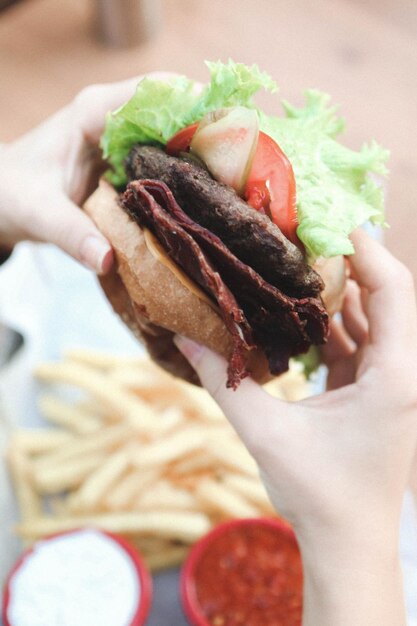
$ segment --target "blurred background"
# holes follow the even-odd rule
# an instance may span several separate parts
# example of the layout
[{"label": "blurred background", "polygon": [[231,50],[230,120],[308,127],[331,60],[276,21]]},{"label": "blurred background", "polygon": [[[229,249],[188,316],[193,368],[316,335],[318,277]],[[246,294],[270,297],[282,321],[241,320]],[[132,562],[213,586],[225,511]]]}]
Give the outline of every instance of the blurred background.
[{"label": "blurred background", "polygon": [[363,142],[373,138],[391,150],[390,177],[387,186],[387,200],[390,229],[386,234],[387,245],[417,274],[417,254],[414,243],[417,226],[417,172],[415,119],[417,111],[417,1],[413,0],[230,0],[31,0],[0,0],[0,141],[9,141],[26,131],[68,101],[83,87],[94,82],[113,81],[158,69],[176,71],[204,81],[208,76],[202,61],[232,58],[237,61],[256,63],[276,79],[282,96],[296,103],[301,102],[304,89],[314,87],[330,92],[347,120],[346,145],[357,148]]}]

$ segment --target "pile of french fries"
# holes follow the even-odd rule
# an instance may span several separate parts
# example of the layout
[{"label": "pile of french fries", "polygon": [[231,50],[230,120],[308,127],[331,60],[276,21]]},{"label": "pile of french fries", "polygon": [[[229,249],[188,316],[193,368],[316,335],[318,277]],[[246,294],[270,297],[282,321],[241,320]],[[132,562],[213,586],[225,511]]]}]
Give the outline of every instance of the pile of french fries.
[{"label": "pile of french fries", "polygon": [[[207,392],[172,377],[145,358],[125,358],[88,350],[71,350],[60,362],[39,364],[34,374],[45,389],[39,400],[40,411],[52,427],[15,431],[10,442],[8,458],[21,517],[16,531],[27,544],[47,535],[71,529],[91,526],[126,536],[139,549],[152,570],[175,566],[182,562],[190,545],[219,522],[227,518],[275,515],[258,475],[256,464]],[[309,393],[303,375],[295,368],[269,386],[271,394],[295,401]]]}]

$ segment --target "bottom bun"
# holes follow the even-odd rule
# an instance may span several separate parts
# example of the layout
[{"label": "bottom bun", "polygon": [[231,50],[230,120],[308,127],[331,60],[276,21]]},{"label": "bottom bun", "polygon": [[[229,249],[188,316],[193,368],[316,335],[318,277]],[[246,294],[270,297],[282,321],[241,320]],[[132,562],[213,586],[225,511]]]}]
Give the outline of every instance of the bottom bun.
[{"label": "bottom bun", "polygon": [[[207,301],[199,297],[183,283],[171,269],[155,257],[148,248],[143,231],[136,223],[132,221],[118,204],[116,190],[102,179],[98,188],[86,201],[84,209],[114,248],[115,265],[109,274],[100,278],[101,285],[114,310],[134,333],[145,345],[152,358],[167,371],[195,384],[199,384],[197,374],[173,343],[174,334],[181,334],[204,345],[228,359],[233,349],[232,339],[221,317]],[[263,384],[271,379],[266,358],[260,350],[248,351],[248,369],[255,380]]]}]

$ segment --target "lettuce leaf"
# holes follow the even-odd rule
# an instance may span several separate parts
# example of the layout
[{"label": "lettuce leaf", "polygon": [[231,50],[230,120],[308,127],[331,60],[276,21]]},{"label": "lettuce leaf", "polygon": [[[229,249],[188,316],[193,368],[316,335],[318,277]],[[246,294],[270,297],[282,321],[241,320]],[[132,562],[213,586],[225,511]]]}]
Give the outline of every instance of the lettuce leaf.
[{"label": "lettuce leaf", "polygon": [[349,235],[354,229],[370,220],[374,224],[384,225],[383,192],[377,181],[371,174],[382,176],[387,173],[385,166],[389,153],[375,142],[363,145],[360,151],[351,150],[336,141],[335,137],[344,130],[344,120],[336,116],[336,108],[328,106],[329,96],[312,89],[306,93],[306,106],[298,109],[284,102],[285,117],[274,117],[259,113],[261,129],[275,139],[292,163],[296,180],[298,229],[297,234],[306,247],[309,257],[312,261],[320,256],[351,255],[354,251]]},{"label": "lettuce leaf", "polygon": [[243,64],[236,64],[229,60],[228,64],[205,62],[211,74],[211,81],[203,90],[197,103],[190,112],[187,122],[191,123],[202,118],[206,113],[223,107],[244,106],[250,108],[254,106],[252,97],[262,88],[273,93],[277,91],[277,85],[268,74],[262,73],[256,65],[249,67]]},{"label": "lettuce leaf", "polygon": [[127,181],[123,163],[132,146],[137,143],[164,145],[180,129],[200,119],[208,112],[219,108],[239,105],[253,107],[252,96],[262,88],[273,91],[278,88],[268,75],[261,72],[255,64],[251,67],[230,61],[226,64],[206,62],[212,77],[210,83],[201,90],[194,82],[182,76],[174,76],[168,82],[145,77],[138,85],[135,93],[131,99],[116,111],[108,113],[104,132],[101,141],[103,156],[109,163],[113,169],[106,175],[115,186],[122,186]]},{"label": "lettuce leaf", "polygon": [[165,145],[170,137],[186,125],[184,121],[188,112],[195,106],[199,98],[194,82],[180,76],[172,78],[169,82],[145,78],[138,84],[135,94],[130,100],[116,111],[108,113],[104,132],[100,143],[104,157],[112,167],[112,171],[108,175],[109,180],[116,186],[120,186],[126,183],[126,176],[123,163],[133,145],[140,143],[159,145]]},{"label": "lettuce leaf", "polygon": [[[304,244],[311,261],[320,256],[327,257],[354,252],[348,235],[356,228],[369,220],[375,224],[385,224],[382,189],[373,175],[385,175],[388,152],[373,142],[365,145],[358,151],[351,150],[336,141],[336,137],[344,130],[344,120],[338,116],[336,107],[330,105],[330,96],[315,90],[306,91],[305,107],[297,108],[283,100],[283,115],[269,116],[258,110],[261,129],[275,139],[292,163],[295,175],[297,192],[298,236]],[[255,65],[249,67],[229,60],[227,64],[219,62],[207,64],[211,77],[210,83],[201,90],[193,81],[181,76],[174,77],[167,82],[146,77],[140,82],[133,97],[116,111],[108,114],[101,142],[104,157],[112,167],[107,176],[115,186],[122,186],[127,182],[123,162],[135,143],[164,145],[178,130],[200,119],[208,112],[223,107],[240,105],[254,108],[253,96],[262,88],[274,93],[277,89],[275,82]]]}]

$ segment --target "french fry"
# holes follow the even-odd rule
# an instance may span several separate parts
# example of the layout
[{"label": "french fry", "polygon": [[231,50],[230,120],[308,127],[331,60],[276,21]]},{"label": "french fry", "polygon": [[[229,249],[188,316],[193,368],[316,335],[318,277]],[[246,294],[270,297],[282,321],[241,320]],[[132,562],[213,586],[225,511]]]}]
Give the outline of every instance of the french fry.
[{"label": "french fry", "polygon": [[68,461],[83,457],[90,454],[97,454],[107,452],[112,450],[122,443],[131,440],[134,431],[129,424],[116,424],[103,429],[96,433],[90,433],[84,437],[75,439],[69,443],[56,449],[52,452],[35,461],[35,470],[45,468],[55,468]]},{"label": "french fry", "polygon": [[93,510],[104,497],[107,491],[119,478],[126,470],[129,464],[129,458],[128,451],[124,450],[120,450],[107,457],[103,464],[98,467],[90,474],[74,496],[76,505],[80,511],[87,512]]},{"label": "french fry", "polygon": [[158,417],[159,422],[156,431],[158,438],[171,431],[183,425],[186,418],[182,409],[176,406],[169,406],[161,411]]},{"label": "french fry", "polygon": [[169,539],[147,535],[143,535],[139,536],[130,536],[130,542],[140,550],[144,554],[148,554],[153,552],[162,551],[173,545],[173,544]]},{"label": "french fry", "polygon": [[38,379],[45,382],[62,383],[78,387],[92,394],[98,402],[104,404],[109,410],[114,412],[145,432],[154,430],[155,418],[155,411],[146,403],[132,393],[127,391],[108,376],[87,366],[76,363],[66,362],[68,363],[42,364],[35,369],[35,374]]},{"label": "french fry", "polygon": [[30,478],[30,464],[26,456],[18,446],[14,445],[8,449],[8,460],[10,469],[14,482],[16,499],[18,503],[22,520],[26,521],[31,519],[40,515],[42,511],[42,503],[40,497],[33,487]]},{"label": "french fry", "polygon": [[182,512],[178,513],[161,511],[163,512],[140,512],[109,513],[93,515],[62,518],[44,517],[33,518],[17,525],[16,532],[23,538],[33,539],[79,527],[96,527],[111,532],[128,535],[152,534],[159,537],[172,538],[189,543],[194,542],[210,530],[211,524],[209,517],[203,513],[189,512]]},{"label": "french fry", "polygon": [[92,432],[100,428],[101,424],[101,420],[87,411],[73,405],[70,405],[52,395],[45,395],[39,399],[39,408],[45,418],[50,422],[54,424],[59,425],[77,434],[82,434]]},{"label": "french fry", "polygon": [[139,495],[141,491],[150,485],[156,483],[161,472],[157,469],[148,469],[143,471],[135,469],[128,474],[121,478],[119,482],[111,488],[104,501],[105,507],[111,510],[117,511],[130,509],[132,504]]},{"label": "french fry", "polygon": [[259,509],[254,506],[241,496],[223,484],[212,479],[206,478],[199,483],[196,489],[196,496],[206,505],[226,518],[234,518],[259,517]]},{"label": "french fry", "polygon": [[31,455],[37,455],[52,452],[60,448],[61,445],[65,445],[74,441],[74,437],[69,433],[58,430],[48,430],[39,428],[37,429],[29,429],[17,431],[11,436],[10,444],[12,447],[19,448],[26,454]]},{"label": "french fry", "polygon": [[214,465],[213,456],[210,451],[205,450],[197,454],[193,452],[182,458],[176,459],[175,462],[171,469],[180,480],[185,476],[192,476],[203,471],[212,470]]},{"label": "french fry", "polygon": [[99,404],[93,397],[85,397],[78,402],[75,406],[84,414],[88,414],[99,420],[103,424],[107,424],[120,422],[123,418],[119,415],[114,413],[113,411],[109,411],[109,408],[103,404]]},{"label": "french fry", "polygon": [[157,484],[150,486],[147,490],[142,491],[135,503],[135,509],[142,511],[149,510],[154,510],[195,511],[199,510],[198,501],[193,493],[187,490],[174,485],[167,480],[160,480]]},{"label": "french fry", "polygon": [[112,378],[122,385],[138,392],[149,401],[161,407],[172,406],[173,403],[181,405],[183,411],[189,413],[190,417],[194,417],[211,422],[221,421],[226,422],[221,410],[211,397],[207,391],[175,378],[151,364],[146,368],[142,364],[140,368],[120,365],[114,368],[111,373]]},{"label": "french fry", "polygon": [[182,543],[174,542],[164,539],[146,536],[142,536],[137,538],[129,537],[130,542],[139,550],[147,566],[152,572],[180,565],[185,558],[189,550],[189,546]]},{"label": "french fry", "polygon": [[188,546],[176,545],[171,545],[163,550],[150,553],[144,555],[144,559],[147,566],[153,573],[164,569],[177,567],[183,562],[187,555],[189,550]]},{"label": "french fry", "polygon": [[205,449],[213,442],[215,443],[218,438],[225,438],[225,431],[217,425],[209,425],[195,424],[191,424],[181,429],[167,434],[164,438],[156,440],[144,445],[138,445],[136,449],[132,448],[132,464],[137,467],[148,467],[159,464],[168,464],[190,454],[197,453]]},{"label": "french fry", "polygon": [[131,460],[132,465],[139,468],[152,467],[161,464],[166,464],[172,461],[202,448],[206,438],[204,432],[199,432],[194,429],[184,429],[178,432],[174,432],[163,439],[142,446],[138,445],[136,449],[132,449]]},{"label": "french fry", "polygon": [[169,540],[145,536],[137,537],[130,536],[129,541],[140,553],[147,566],[152,572],[156,572],[160,570],[179,566],[184,560],[189,550],[189,545],[177,542],[173,542]]},{"label": "french fry", "polygon": [[77,457],[67,460],[67,462],[60,465],[51,465],[36,467],[32,466],[31,479],[36,489],[41,493],[46,495],[60,493],[66,490],[76,488],[86,479],[88,475],[102,464],[105,458],[105,453],[98,453],[85,456]]}]

